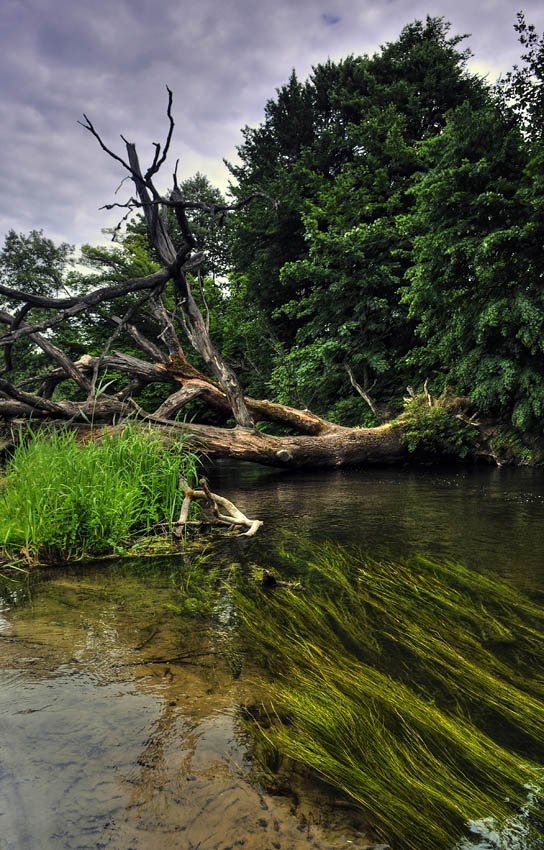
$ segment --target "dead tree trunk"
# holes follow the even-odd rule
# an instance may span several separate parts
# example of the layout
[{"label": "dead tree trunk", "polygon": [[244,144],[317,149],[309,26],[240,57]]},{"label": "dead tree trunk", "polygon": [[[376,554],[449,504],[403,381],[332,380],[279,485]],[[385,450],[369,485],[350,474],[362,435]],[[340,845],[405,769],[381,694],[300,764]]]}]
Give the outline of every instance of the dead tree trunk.
[{"label": "dead tree trunk", "polygon": [[[16,313],[0,309],[0,323],[7,327],[0,339],[5,364],[0,370],[0,420],[4,420],[0,445],[9,443],[14,420],[48,420],[88,430],[91,418],[95,435],[103,428],[122,427],[122,419],[130,414],[148,422],[168,440],[182,432],[190,443],[213,457],[226,456],[277,466],[302,467],[336,467],[348,464],[395,463],[407,456],[400,426],[386,425],[371,429],[345,428],[322,419],[311,412],[245,396],[236,375],[213,344],[206,322],[192,294],[190,273],[204,260],[195,250],[195,241],[187,217],[187,209],[201,209],[214,216],[240,207],[259,197],[273,204],[272,199],[258,193],[229,208],[184,202],[174,173],[173,189],[167,198],[159,194],[153,179],[167,158],[173,133],[172,95],[169,90],[168,110],[169,128],[164,147],[156,142],[153,162],[143,174],[135,145],[125,140],[126,160],[108,148],[86,115],[83,125],[97,140],[105,152],[119,162],[135,186],[135,196],[126,204],[112,204],[107,206],[143,211],[152,245],[164,267],[155,273],[61,298],[39,296],[0,285],[0,296],[20,305]],[[49,330],[88,312],[96,315],[101,305],[110,304],[128,296],[132,299],[124,317],[108,316],[115,330],[99,357],[86,355],[74,361],[47,338]],[[25,337],[49,356],[52,368],[17,385],[8,379],[13,370],[12,346]],[[236,421],[235,429],[196,424],[182,425],[173,418],[190,401],[198,398]],[[173,292],[181,324],[190,344],[201,356],[212,377],[201,372],[190,363],[179,339],[176,317],[166,309],[163,292]],[[169,385],[172,393],[154,410],[144,410],[135,397],[153,382]],[[127,383],[114,393],[97,392],[97,379],[108,369],[127,376]],[[291,428],[293,436],[277,437],[261,433],[255,426],[264,419]],[[164,210],[169,207],[174,210],[181,233],[181,244],[173,244]],[[59,383],[70,379],[79,389],[80,400],[57,398]],[[138,324],[144,313],[158,325],[157,341],[149,339]],[[142,358],[120,351],[118,343],[126,337],[142,351]]]}]

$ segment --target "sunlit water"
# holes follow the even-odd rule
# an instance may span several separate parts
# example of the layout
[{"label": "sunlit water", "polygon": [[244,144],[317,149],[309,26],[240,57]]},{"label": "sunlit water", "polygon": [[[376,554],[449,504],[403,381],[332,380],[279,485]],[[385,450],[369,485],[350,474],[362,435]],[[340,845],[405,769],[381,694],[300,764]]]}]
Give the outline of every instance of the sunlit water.
[{"label": "sunlit water", "polygon": [[[245,664],[235,669],[222,649],[221,632],[228,624],[228,604],[209,631],[199,620],[185,620],[171,609],[182,556],[148,564],[102,564],[47,571],[32,579],[29,590],[12,590],[0,610],[0,850],[75,850],[79,848],[218,850],[241,847],[250,850],[365,847],[370,844],[357,815],[319,785],[297,775],[281,795],[261,785],[248,755],[248,743],[239,707],[259,700],[258,673]],[[257,538],[237,538],[230,559],[264,561],[278,533],[287,529],[314,539],[331,538],[395,556],[418,552],[461,560],[479,570],[507,577],[531,597],[544,599],[544,475],[526,470],[382,470],[292,474],[224,464],[210,474],[212,488],[235,501],[250,516],[266,521]],[[472,825],[473,832],[459,850],[533,850],[522,835],[526,812],[501,830],[485,820]]]}]

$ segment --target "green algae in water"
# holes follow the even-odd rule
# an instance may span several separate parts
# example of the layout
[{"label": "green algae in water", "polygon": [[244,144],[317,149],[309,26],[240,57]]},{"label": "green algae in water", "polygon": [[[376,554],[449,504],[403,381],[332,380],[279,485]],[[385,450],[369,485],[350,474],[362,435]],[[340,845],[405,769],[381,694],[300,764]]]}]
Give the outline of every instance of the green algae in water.
[{"label": "green algae in water", "polygon": [[[415,558],[404,563],[373,559],[360,550],[325,544],[307,548],[290,540],[287,548],[273,556],[284,577],[301,579],[305,593],[279,587],[267,593],[254,583],[237,590],[241,636],[274,675],[269,688],[271,725],[257,727],[258,732],[274,749],[311,769],[348,796],[366,813],[370,824],[398,850],[451,850],[458,841],[458,848],[536,850],[544,847],[541,804],[534,789],[528,810],[527,789],[542,785],[544,746],[544,612],[505,583],[468,570],[460,565]],[[524,825],[515,842],[507,836],[514,823]],[[469,823],[477,840],[463,838]]]}]

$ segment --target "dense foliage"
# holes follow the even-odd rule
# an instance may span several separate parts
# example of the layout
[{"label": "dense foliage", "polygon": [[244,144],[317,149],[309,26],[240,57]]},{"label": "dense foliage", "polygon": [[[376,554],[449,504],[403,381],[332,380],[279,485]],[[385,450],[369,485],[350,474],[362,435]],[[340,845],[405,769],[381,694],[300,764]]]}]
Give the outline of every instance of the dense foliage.
[{"label": "dense foliage", "polygon": [[[277,209],[262,199],[229,216],[209,216],[196,208],[189,214],[197,245],[208,257],[193,288],[204,313],[209,311],[212,337],[239,375],[247,394],[307,408],[345,425],[370,425],[399,413],[407,384],[419,388],[427,377],[435,395],[449,385],[457,393],[471,397],[480,410],[518,431],[539,432],[544,408],[544,155],[543,116],[544,41],[519,13],[515,27],[524,51],[520,62],[495,86],[468,71],[462,36],[452,36],[444,19],[431,17],[405,26],[398,39],[371,56],[354,56],[317,65],[304,83],[294,73],[267,104],[262,125],[244,129],[238,164],[230,165],[234,200],[258,191],[275,198]],[[141,219],[133,220],[111,249],[84,247],[85,274],[68,266],[69,246],[55,246],[40,233],[9,234],[0,257],[0,283],[44,294],[90,287],[153,271],[158,267]],[[83,353],[100,353],[113,330],[105,307],[51,334],[74,360]],[[15,345],[15,378],[35,384],[45,362],[27,341]],[[185,200],[221,206],[223,198],[202,174],[179,184]],[[144,308],[138,312],[146,335],[152,340],[160,330]],[[140,404],[160,402],[161,389],[140,389]],[[128,297],[114,308],[120,313],[138,298]],[[169,210],[174,237],[178,225]]]},{"label": "dense foliage", "polygon": [[447,24],[435,17],[406,26],[396,42],[384,46],[378,54],[317,66],[309,80],[301,84],[294,75],[267,105],[264,123],[257,129],[246,128],[239,152],[243,164],[231,167],[238,184],[232,190],[239,196],[259,186],[282,202],[275,216],[254,208],[243,210],[231,232],[234,268],[246,278],[252,303],[261,313],[271,339],[279,340],[269,382],[279,399],[297,399],[348,425],[364,421],[365,402],[351,390],[346,367],[351,367],[361,386],[385,406],[398,406],[406,384],[430,379],[438,392],[448,383],[477,402],[481,409],[522,429],[538,427],[544,400],[542,312],[543,221],[542,76],[544,44],[520,14],[516,28],[527,50],[522,61],[495,89],[468,71],[460,37],[449,37]]}]

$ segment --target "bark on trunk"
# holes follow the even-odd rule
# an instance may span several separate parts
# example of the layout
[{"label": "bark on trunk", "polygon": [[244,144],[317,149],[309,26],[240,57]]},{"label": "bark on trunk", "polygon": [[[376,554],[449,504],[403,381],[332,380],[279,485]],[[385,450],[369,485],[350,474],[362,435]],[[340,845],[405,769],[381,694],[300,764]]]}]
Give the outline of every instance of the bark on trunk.
[{"label": "bark on trunk", "polygon": [[194,425],[185,430],[190,436],[190,443],[196,447],[202,446],[209,457],[227,457],[271,466],[297,469],[306,467],[335,468],[352,465],[396,464],[407,458],[408,452],[400,427],[395,425],[384,425],[374,428],[362,429],[333,426],[325,434],[287,437],[277,437],[260,433],[245,432],[239,429],[230,430],[200,425]]},{"label": "bark on trunk", "polygon": [[[361,465],[390,465],[400,463],[407,459],[408,451],[399,425],[384,425],[374,428],[363,429],[334,426],[325,434],[279,437],[238,428],[229,429],[198,424],[189,425],[172,422],[156,422],[149,423],[150,430],[161,435],[166,445],[175,445],[183,436],[183,445],[201,452],[211,459],[230,458],[280,468],[298,469],[307,468],[336,468]],[[100,439],[104,435],[121,431],[126,425],[91,425],[83,423],[68,423],[64,420],[49,420],[49,426],[69,427],[76,430],[81,440]],[[0,429],[0,445],[4,450],[17,442],[24,431],[25,423],[19,421],[15,424],[5,423]],[[13,412],[20,416],[23,412],[22,406],[14,406]]]}]

